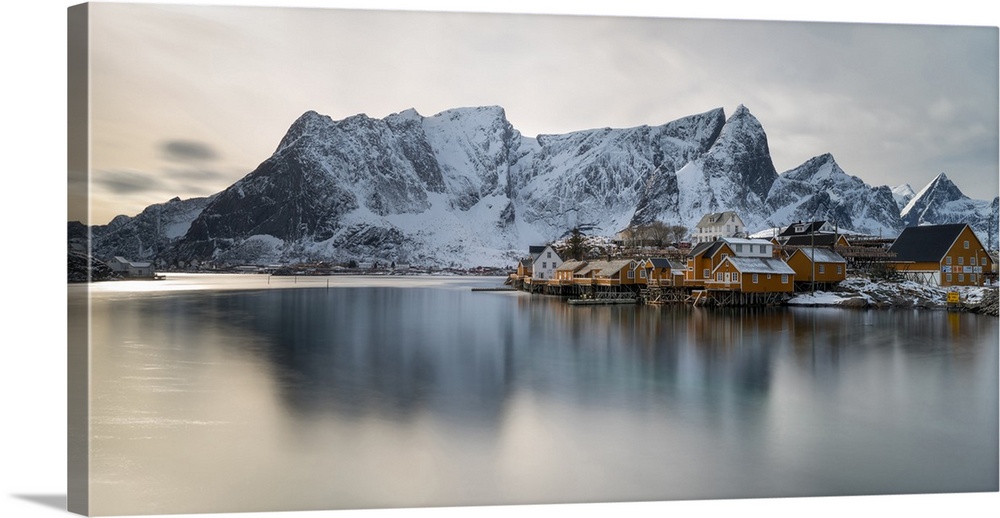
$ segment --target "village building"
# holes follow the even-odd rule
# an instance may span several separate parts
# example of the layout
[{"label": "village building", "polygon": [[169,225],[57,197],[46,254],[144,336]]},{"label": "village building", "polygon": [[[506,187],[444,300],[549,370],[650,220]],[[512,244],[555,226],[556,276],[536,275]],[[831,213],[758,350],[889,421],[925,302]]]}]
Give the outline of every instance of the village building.
[{"label": "village building", "polygon": [[155,278],[155,270],[152,264],[148,262],[136,262],[128,260],[121,256],[116,256],[106,263],[112,270],[126,277],[133,278]]},{"label": "village building", "polygon": [[713,278],[712,272],[726,258],[732,256],[754,258],[774,258],[774,244],[764,239],[721,238],[717,240],[701,243],[694,248],[688,256],[685,277],[685,283],[693,285],[701,285]]},{"label": "village building", "polygon": [[948,224],[911,227],[905,228],[888,250],[896,255],[889,262],[900,274],[909,279],[931,285],[946,286],[982,286],[987,279],[993,277],[994,261],[968,224]]},{"label": "village building", "polygon": [[532,271],[532,260],[530,257],[521,259],[518,263],[516,274],[519,278],[531,277]]},{"label": "village building", "polygon": [[704,215],[696,225],[693,235],[693,239],[694,243],[704,243],[714,241],[722,238],[743,237],[746,235],[746,228],[742,220],[739,215],[732,211],[726,211],[722,212],[717,212]]},{"label": "village building", "polygon": [[847,260],[832,249],[816,247],[804,247],[793,250],[785,262],[794,270],[796,281],[801,285],[807,283],[814,288],[818,285],[825,289],[846,279]]},{"label": "village building", "polygon": [[611,261],[599,260],[587,262],[584,266],[574,272],[573,277],[575,285],[584,287],[588,286],[592,286],[597,275],[602,269],[607,269],[611,267]]},{"label": "village building", "polygon": [[555,278],[559,283],[561,285],[568,285],[573,284],[574,276],[576,272],[583,268],[588,264],[586,261],[574,260],[567,260],[556,269]]},{"label": "village building", "polygon": [[636,282],[640,284],[653,285],[678,286],[683,284],[684,276],[686,268],[683,264],[676,264],[665,258],[647,258],[636,263],[636,272],[635,274]]},{"label": "village building", "polygon": [[536,255],[532,249],[531,253],[533,258],[531,279],[535,280],[549,280],[555,278],[555,272],[563,262],[556,251],[550,245],[544,247]]},{"label": "village building", "polygon": [[789,265],[779,258],[769,257],[740,257],[728,256],[712,271],[712,277],[705,285],[707,289],[737,291],[747,293],[785,293],[792,292],[794,288],[795,272]]},{"label": "village building", "polygon": [[623,286],[636,284],[636,261],[628,259],[603,261],[599,269],[594,272],[594,284],[598,286]]},{"label": "village building", "polygon": [[804,222],[800,222],[790,225],[785,228],[778,234],[778,239],[799,236],[804,236],[824,234],[837,234],[837,226],[827,221],[820,221]]}]

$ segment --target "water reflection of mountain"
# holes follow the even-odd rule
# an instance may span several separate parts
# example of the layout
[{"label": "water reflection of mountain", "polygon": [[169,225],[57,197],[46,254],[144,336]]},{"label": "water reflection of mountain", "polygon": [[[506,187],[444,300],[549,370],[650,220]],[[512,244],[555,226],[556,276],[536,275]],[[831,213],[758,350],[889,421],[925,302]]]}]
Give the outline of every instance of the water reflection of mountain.
[{"label": "water reflection of mountain", "polygon": [[[326,413],[408,420],[427,411],[465,425],[491,427],[502,421],[507,401],[517,390],[582,405],[629,408],[659,412],[684,411],[695,408],[706,419],[747,418],[765,411],[778,360],[790,357],[802,373],[836,383],[841,360],[878,351],[913,354],[946,340],[958,347],[982,334],[982,320],[959,314],[954,318],[920,318],[927,313],[767,308],[722,309],[636,306],[570,306],[559,298],[503,293],[474,293],[459,290],[372,288],[321,288],[220,292],[210,296],[164,298],[148,307],[178,325],[229,327],[254,337],[240,342],[247,351],[266,357],[286,408],[304,414]],[[900,337],[903,328],[914,330],[928,341]]]}]

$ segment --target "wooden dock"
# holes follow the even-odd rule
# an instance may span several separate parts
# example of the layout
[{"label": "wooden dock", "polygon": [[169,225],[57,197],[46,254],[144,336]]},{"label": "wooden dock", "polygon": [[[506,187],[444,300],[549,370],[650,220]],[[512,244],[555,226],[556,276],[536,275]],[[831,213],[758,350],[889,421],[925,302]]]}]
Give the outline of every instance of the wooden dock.
[{"label": "wooden dock", "polygon": [[638,299],[632,298],[596,298],[592,299],[569,299],[568,302],[571,305],[598,305],[621,304],[634,304],[638,303]]}]

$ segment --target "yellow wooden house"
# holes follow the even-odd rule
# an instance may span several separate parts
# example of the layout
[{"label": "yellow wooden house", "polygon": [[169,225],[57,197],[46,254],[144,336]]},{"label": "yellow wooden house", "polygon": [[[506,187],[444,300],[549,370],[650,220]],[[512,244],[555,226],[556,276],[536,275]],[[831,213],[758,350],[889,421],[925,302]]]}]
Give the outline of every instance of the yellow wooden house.
[{"label": "yellow wooden house", "polygon": [[838,283],[846,279],[846,259],[836,252],[827,248],[811,247],[795,248],[785,262],[795,271],[795,278],[797,282],[819,283],[825,285]]},{"label": "yellow wooden house", "polygon": [[663,258],[648,258],[643,260],[637,261],[635,277],[637,284],[644,284],[652,286],[658,285],[663,286],[678,286],[683,285],[686,268],[682,265],[672,263],[669,259]]},{"label": "yellow wooden house", "polygon": [[945,225],[931,225],[905,228],[889,248],[889,252],[896,254],[890,263],[895,269],[906,277],[927,284],[943,286],[981,286],[992,273],[995,263],[968,224],[949,224]]},{"label": "yellow wooden house", "polygon": [[727,256],[712,272],[712,276],[705,284],[706,289],[717,290],[739,291],[747,293],[782,293],[794,291],[795,272],[789,265],[779,258],[749,257],[739,257]]},{"label": "yellow wooden house", "polygon": [[687,258],[687,264],[684,279],[685,285],[696,286],[703,285],[712,278],[712,273],[724,258],[734,255],[732,248],[723,239],[699,244],[692,249]]},{"label": "yellow wooden house", "polygon": [[611,286],[634,285],[636,284],[635,268],[638,263],[634,260],[625,259],[621,260],[603,261],[599,268],[594,275],[594,284],[598,286]]},{"label": "yellow wooden house", "polygon": [[570,285],[574,283],[574,276],[578,271],[587,266],[588,262],[577,260],[567,260],[558,267],[555,272],[555,279],[559,285]]}]

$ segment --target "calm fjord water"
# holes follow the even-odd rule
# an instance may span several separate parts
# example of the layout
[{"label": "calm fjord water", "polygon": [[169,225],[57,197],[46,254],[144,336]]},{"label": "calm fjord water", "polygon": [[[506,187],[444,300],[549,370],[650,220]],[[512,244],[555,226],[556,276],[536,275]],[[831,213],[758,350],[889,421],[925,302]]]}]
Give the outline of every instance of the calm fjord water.
[{"label": "calm fjord water", "polygon": [[91,500],[93,514],[147,514],[503,504],[986,491],[998,490],[998,321],[994,317],[926,310],[753,309],[727,310],[634,306],[574,307],[557,298],[518,293],[471,292],[472,286],[497,286],[499,279],[406,277],[267,278],[263,276],[176,275],[166,281],[98,284],[91,287]]}]

